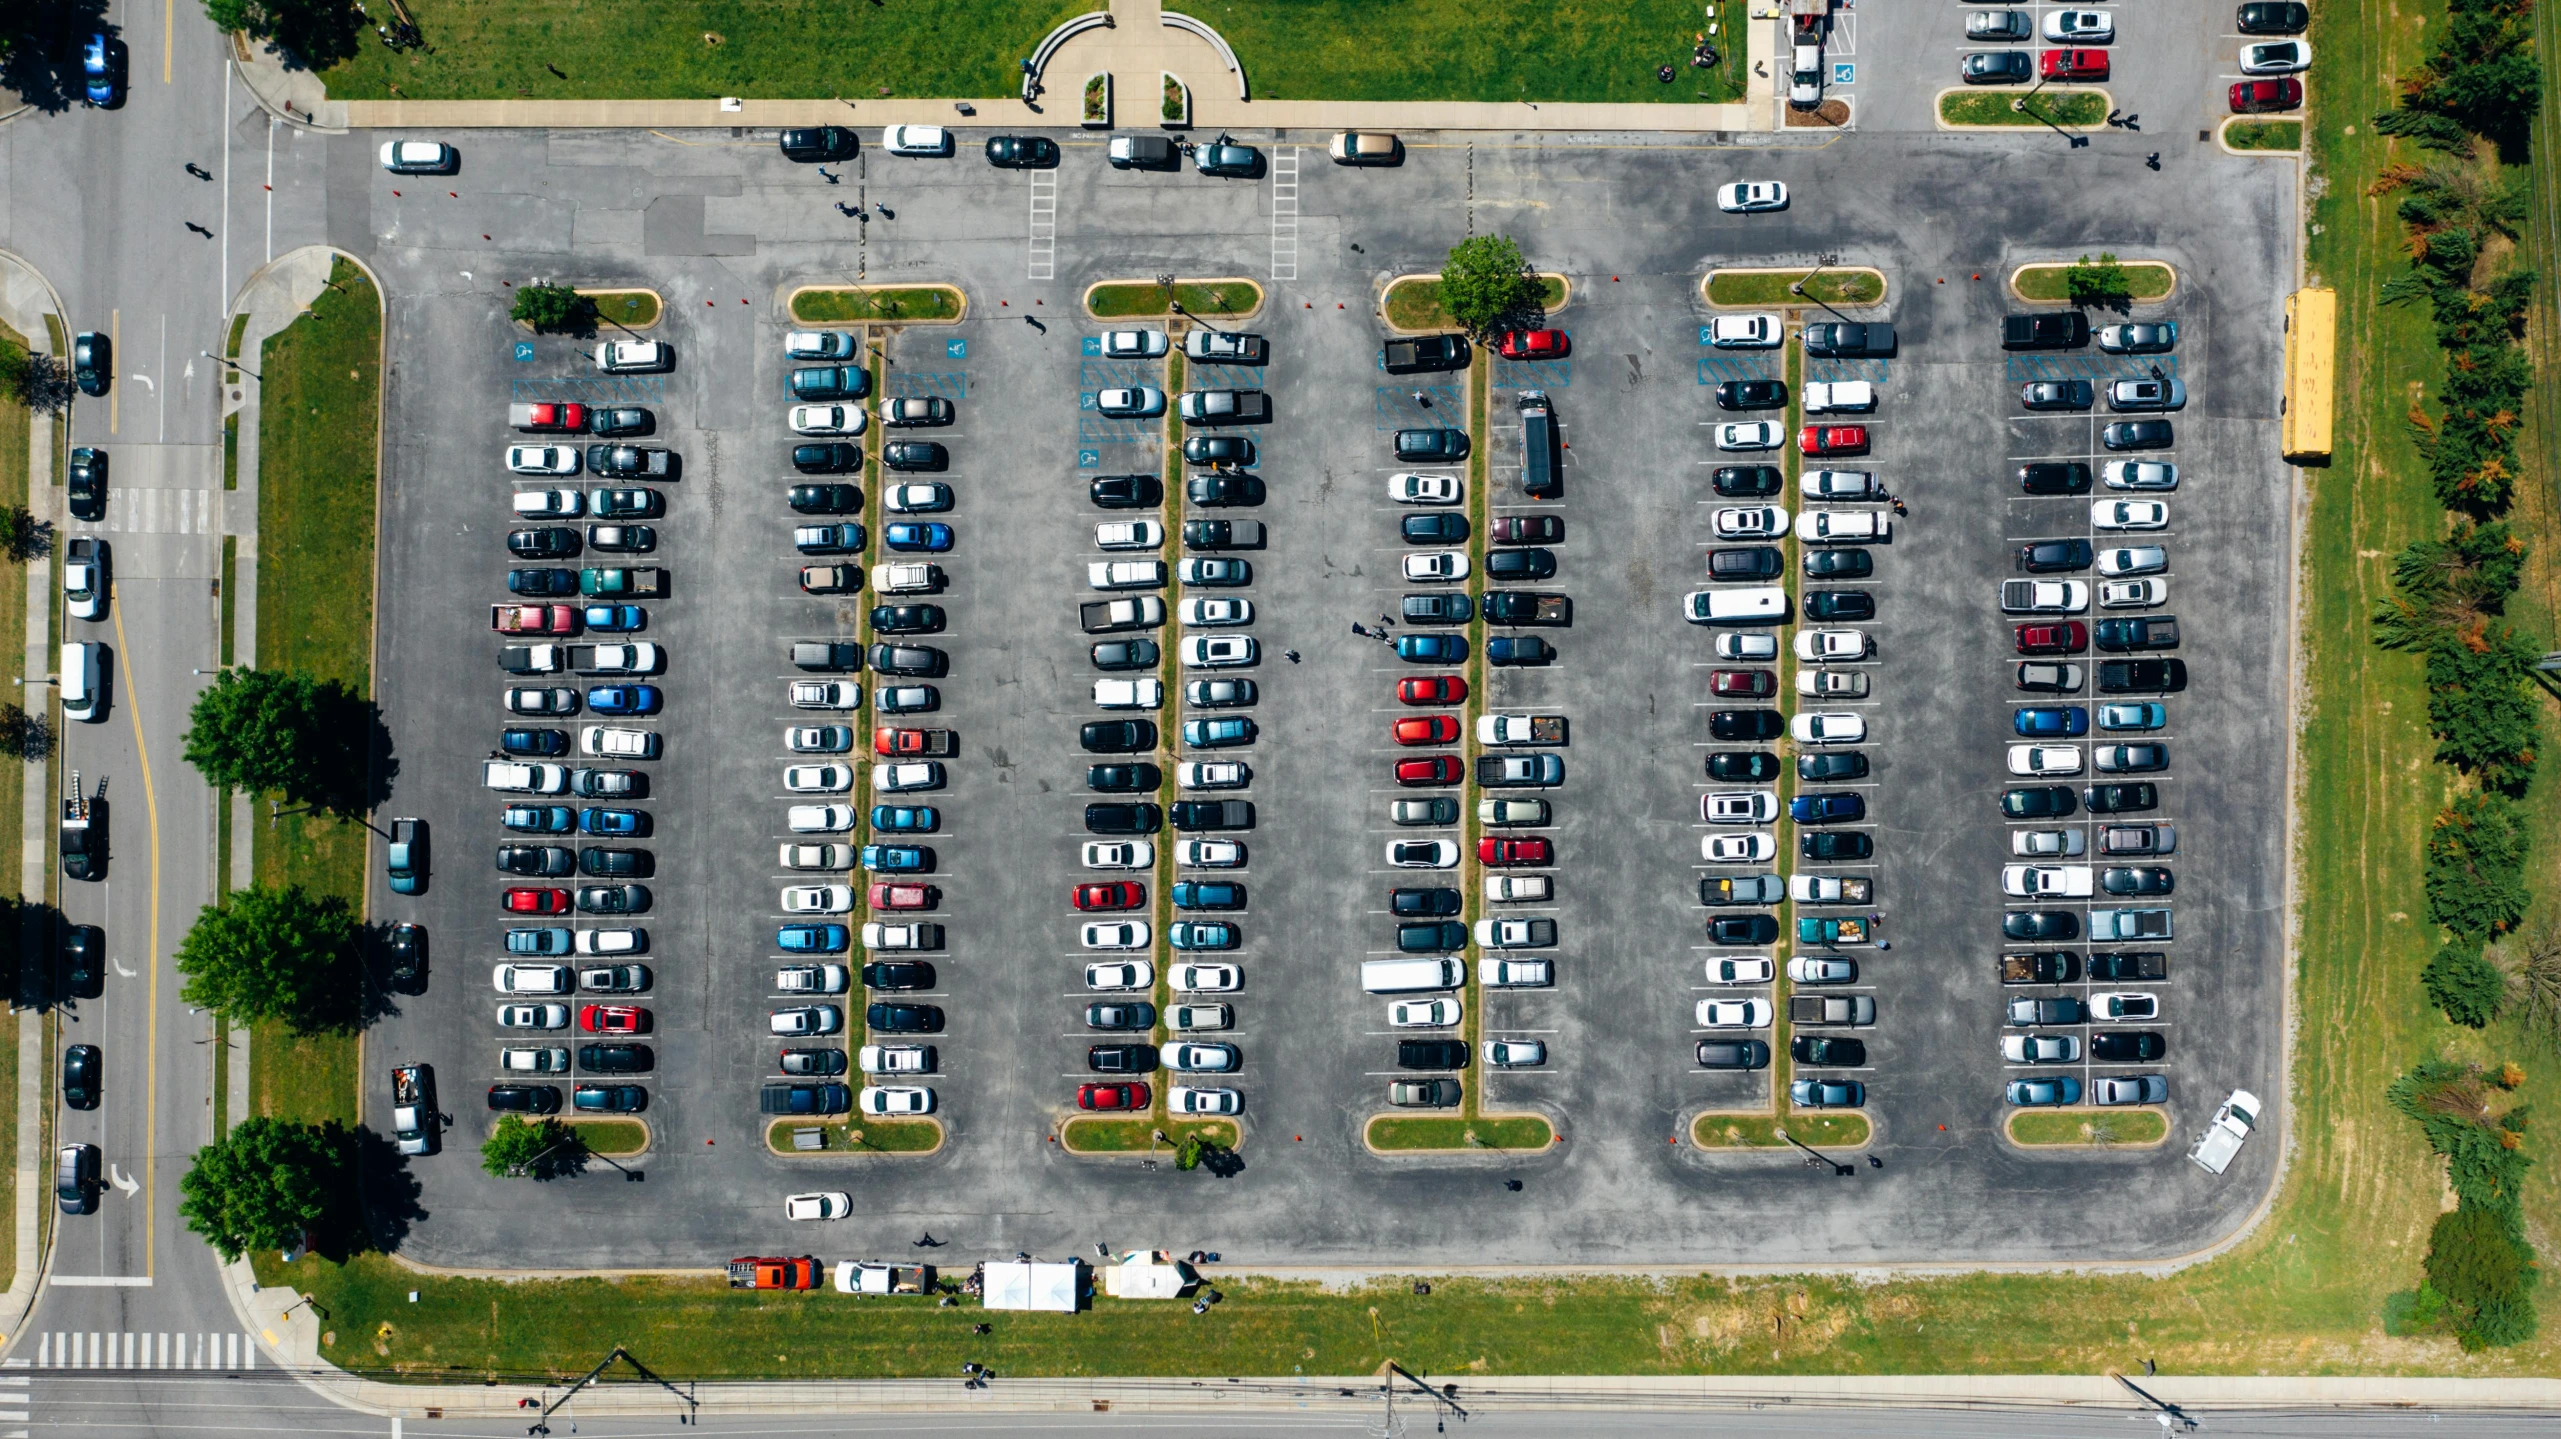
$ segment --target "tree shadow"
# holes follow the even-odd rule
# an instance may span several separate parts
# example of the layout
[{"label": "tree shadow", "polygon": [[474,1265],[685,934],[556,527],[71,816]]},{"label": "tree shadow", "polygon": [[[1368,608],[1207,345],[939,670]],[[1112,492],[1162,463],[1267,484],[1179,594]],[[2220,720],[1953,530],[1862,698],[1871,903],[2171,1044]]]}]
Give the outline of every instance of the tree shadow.
[{"label": "tree shadow", "polygon": [[23,0],[15,9],[16,42],[0,59],[0,86],[16,93],[27,104],[44,113],[61,113],[86,100],[86,85],[81,56],[82,40],[96,31],[115,35],[119,28],[108,22],[106,0]]},{"label": "tree shadow", "polygon": [[291,803],[344,818],[360,820],[388,801],[400,767],[390,732],[376,703],[335,680],[319,685],[309,735],[312,757],[304,782],[285,796]]},{"label": "tree shadow", "polygon": [[413,1225],[428,1216],[419,1202],[422,1188],[394,1141],[368,1127],[360,1126],[344,1136],[354,1182],[342,1188],[340,1198],[312,1235],[311,1251],[333,1262],[342,1262],[356,1254],[370,1251],[391,1252],[403,1242]]},{"label": "tree shadow", "polygon": [[1236,1150],[1212,1144],[1204,1146],[1199,1161],[1200,1168],[1221,1179],[1232,1179],[1243,1172],[1245,1165],[1244,1157]]},{"label": "tree shadow", "polygon": [[354,6],[341,0],[268,0],[268,7],[276,25],[268,45],[288,70],[324,71],[356,56],[365,32],[364,16]]}]

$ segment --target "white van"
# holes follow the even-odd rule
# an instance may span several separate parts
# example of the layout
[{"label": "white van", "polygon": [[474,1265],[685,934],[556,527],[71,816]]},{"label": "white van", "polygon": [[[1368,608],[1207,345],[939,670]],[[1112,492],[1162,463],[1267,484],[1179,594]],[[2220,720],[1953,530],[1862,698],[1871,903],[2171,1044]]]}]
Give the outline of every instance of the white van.
[{"label": "white van", "polygon": [[1773,586],[1755,586],[1691,592],[1684,600],[1684,614],[1691,623],[1754,623],[1783,621],[1789,611],[1785,588]]},{"label": "white van", "polygon": [[65,642],[61,648],[58,688],[64,715],[69,719],[93,723],[106,719],[104,684],[104,645],[93,642]]},{"label": "white van", "polygon": [[1454,990],[1464,983],[1465,971],[1462,962],[1454,958],[1443,958],[1364,961],[1361,967],[1361,982],[1365,991],[1375,994]]}]

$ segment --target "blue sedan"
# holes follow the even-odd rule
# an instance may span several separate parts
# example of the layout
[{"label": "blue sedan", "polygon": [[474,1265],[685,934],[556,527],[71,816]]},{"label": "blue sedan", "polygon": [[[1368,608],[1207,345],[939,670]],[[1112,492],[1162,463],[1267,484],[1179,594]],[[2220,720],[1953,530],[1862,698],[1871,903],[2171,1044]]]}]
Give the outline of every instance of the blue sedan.
[{"label": "blue sedan", "polygon": [[1252,720],[1240,716],[1186,721],[1181,729],[1185,743],[1199,747],[1227,747],[1251,744],[1256,736],[1256,726]]},{"label": "blue sedan", "polygon": [[1396,637],[1394,647],[1399,658],[1411,663],[1438,664],[1463,663],[1468,657],[1468,641],[1464,636],[1440,634],[1409,634]]},{"label": "blue sedan", "polygon": [[636,684],[632,685],[611,685],[591,687],[586,694],[586,706],[598,715],[640,715],[657,713],[662,706],[663,694],[655,685]]},{"label": "blue sedan", "polygon": [[506,807],[502,814],[502,826],[511,831],[526,833],[567,833],[575,827],[576,814],[567,806],[514,805]]},{"label": "blue sedan", "polygon": [[1179,921],[1169,926],[1168,935],[1173,949],[1187,951],[1222,951],[1236,949],[1241,937],[1237,926],[1225,922]]},{"label": "blue sedan", "polygon": [[1859,821],[1865,817],[1864,798],[1855,792],[1822,792],[1795,796],[1790,803],[1790,819],[1799,824],[1816,824]]},{"label": "blue sedan", "polygon": [[2011,1105],[2027,1107],[2071,1105],[2079,1101],[2081,1094],[2080,1080],[2069,1075],[2047,1078],[2013,1080],[2006,1086],[2006,1097]]},{"label": "blue sedan", "polygon": [[2088,714],[2085,708],[2078,706],[2062,707],[2032,707],[2019,709],[2014,715],[2014,731],[2020,737],[2079,737],[2088,731]]},{"label": "blue sedan", "polygon": [[599,836],[634,837],[646,835],[650,829],[650,822],[646,813],[630,810],[606,808],[589,808],[580,814],[580,828],[586,834]]},{"label": "blue sedan", "polygon": [[913,833],[932,832],[938,828],[939,811],[929,806],[908,806],[876,805],[870,812],[870,825],[876,831]]},{"label": "blue sedan", "polygon": [[637,632],[646,627],[646,614],[642,607],[633,605],[598,604],[584,607],[584,625],[589,630],[609,632]]},{"label": "blue sedan", "polygon": [[870,844],[862,847],[859,858],[861,867],[868,871],[894,873],[916,873],[929,871],[933,866],[932,853],[926,848],[919,846]]},{"label": "blue sedan", "polygon": [[777,948],[791,952],[832,953],[844,952],[848,948],[850,936],[847,926],[830,923],[785,925],[778,929]]},{"label": "blue sedan", "polygon": [[569,954],[573,945],[571,931],[565,928],[510,928],[504,935],[504,951],[512,955],[557,956]]},{"label": "blue sedan", "polygon": [[1179,909],[1203,909],[1220,910],[1241,908],[1245,902],[1244,886],[1231,882],[1186,880],[1177,882],[1170,891],[1171,902]]},{"label": "blue sedan", "polygon": [[83,42],[82,59],[86,101],[91,105],[104,108],[117,108],[121,105],[125,63],[125,45],[103,33],[93,33]]},{"label": "blue sedan", "polygon": [[2157,730],[2167,725],[2167,713],[2165,705],[2155,702],[2129,702],[2101,705],[2098,717],[2101,728],[2111,730]]},{"label": "blue sedan", "polygon": [[900,522],[884,526],[883,541],[887,548],[897,551],[939,553],[952,549],[953,531],[949,525],[939,522]]}]

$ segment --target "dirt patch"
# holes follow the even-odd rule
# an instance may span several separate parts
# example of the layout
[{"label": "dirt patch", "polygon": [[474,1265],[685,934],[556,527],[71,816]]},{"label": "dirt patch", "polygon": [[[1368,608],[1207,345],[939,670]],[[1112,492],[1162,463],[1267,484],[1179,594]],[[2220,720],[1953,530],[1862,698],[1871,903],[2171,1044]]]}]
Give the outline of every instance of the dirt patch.
[{"label": "dirt patch", "polygon": [[1839,128],[1847,124],[1851,109],[1846,102],[1838,99],[1826,99],[1810,112],[1789,105],[1785,112],[1785,125],[1789,127],[1820,128]]}]

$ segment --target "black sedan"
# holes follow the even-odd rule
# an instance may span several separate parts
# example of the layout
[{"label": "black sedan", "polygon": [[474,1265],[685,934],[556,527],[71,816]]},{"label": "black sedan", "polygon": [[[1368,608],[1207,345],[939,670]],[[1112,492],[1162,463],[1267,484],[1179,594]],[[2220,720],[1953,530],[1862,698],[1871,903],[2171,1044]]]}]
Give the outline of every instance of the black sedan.
[{"label": "black sedan", "polygon": [[1784,380],[1766,379],[1730,380],[1720,383],[1714,392],[1715,402],[1721,409],[1741,411],[1785,408],[1788,402],[1788,389]]},{"label": "black sedan", "polygon": [[2066,941],[2078,938],[2081,924],[2075,914],[2063,911],[2011,911],[2005,913],[2002,927],[2005,938],[2022,941],[2051,940]]},{"label": "black sedan", "polygon": [[1785,481],[1779,468],[1768,465],[1718,466],[1711,474],[1711,486],[1718,495],[1731,498],[1751,498],[1773,496],[1781,490]]},{"label": "black sedan", "polygon": [[2087,463],[2078,461],[2062,462],[2048,462],[2024,463],[2017,468],[2016,477],[2023,492],[2032,495],[2080,494],[2089,491],[2092,485],[2092,471]]},{"label": "black sedan", "polygon": [[1400,521],[1400,535],[1408,544],[1459,544],[1467,541],[1472,530],[1466,516],[1448,512],[1409,514]]},{"label": "black sedan", "polygon": [[93,522],[103,520],[107,501],[108,459],[104,451],[84,446],[70,450],[66,473],[68,505],[75,519]]},{"label": "black sedan", "polygon": [[1492,550],[1485,558],[1485,573],[1490,580],[1535,580],[1553,577],[1558,569],[1553,551],[1537,547]]},{"label": "black sedan", "polygon": [[1161,652],[1156,642],[1148,639],[1100,642],[1093,645],[1090,651],[1091,661],[1097,669],[1111,671],[1154,669],[1159,665]]},{"label": "black sedan", "polygon": [[1139,763],[1096,764],[1088,767],[1086,781],[1089,788],[1102,793],[1150,793],[1161,787],[1162,772],[1155,764]]},{"label": "black sedan", "polygon": [[1824,549],[1808,548],[1803,555],[1801,567],[1805,577],[1817,579],[1862,579],[1873,575],[1873,558],[1868,550],[1857,548]]},{"label": "black sedan", "polygon": [[1765,751],[1724,751],[1710,754],[1706,762],[1706,773],[1712,779],[1729,782],[1750,782],[1775,781],[1781,773],[1781,764],[1775,755]]},{"label": "black sedan", "polygon": [[2037,819],[2066,817],[2074,812],[2075,798],[2071,789],[2064,786],[2036,786],[2007,790],[2000,796],[2000,808],[2005,817],[2011,819]]},{"label": "black sedan", "polygon": [[1390,890],[1391,914],[1401,917],[1443,917],[1459,915],[1462,911],[1462,897],[1458,889],[1446,887],[1418,887],[1414,888],[1398,888]]},{"label": "black sedan", "polygon": [[102,1055],[98,1046],[89,1044],[72,1044],[64,1048],[61,1070],[61,1086],[64,1105],[74,1109],[87,1110],[97,1107],[102,1079]]},{"label": "black sedan", "polygon": [[2088,1049],[2092,1060],[2105,1063],[2148,1062],[2161,1058],[2166,1052],[2164,1037],[2158,1033],[2150,1031],[2103,1031],[2092,1035]]},{"label": "black sedan", "polygon": [[499,1085],[488,1088],[486,1103],[491,1111],[542,1114],[556,1113],[561,1105],[559,1089],[550,1085]]},{"label": "black sedan", "polygon": [[1154,1028],[1156,1012],[1152,1004],[1141,1001],[1099,1001],[1086,1006],[1084,1021],[1088,1028],[1105,1031],[1142,1032]]},{"label": "black sedan", "polygon": [[865,1011],[866,1026],[874,1031],[889,1033],[932,1033],[941,1031],[944,1024],[943,1013],[939,1006],[883,1002],[870,1004]]},{"label": "black sedan", "polygon": [[2032,573],[2067,572],[2089,569],[2094,560],[2094,548],[2089,540],[2074,538],[2033,541],[2020,547],[2017,553],[2017,561],[2022,569]]},{"label": "black sedan", "polygon": [[989,164],[1002,168],[1029,169],[1054,167],[1059,163],[1060,149],[1054,141],[1043,136],[995,135],[985,141],[985,155]]},{"label": "black sedan", "polygon": [[939,472],[948,468],[948,452],[944,445],[935,441],[902,440],[885,443],[881,453],[882,463],[889,469],[905,472]]},{"label": "black sedan", "polygon": [[787,503],[794,512],[805,514],[846,514],[860,512],[863,503],[861,491],[855,486],[837,483],[793,485],[787,490]]},{"label": "black sedan", "polygon": [[1088,753],[1140,753],[1155,750],[1157,741],[1157,727],[1150,721],[1139,719],[1089,721],[1080,727],[1079,745]]},{"label": "black sedan", "polygon": [[1968,85],[2026,83],[2034,79],[2034,67],[2028,52],[2020,50],[1969,53],[1963,56],[1960,69],[1960,79]]},{"label": "black sedan", "polygon": [[1163,495],[1161,482],[1155,476],[1140,474],[1096,477],[1089,485],[1089,498],[1097,507],[1109,509],[1146,508],[1161,503]]},{"label": "black sedan", "polygon": [[2083,793],[2085,805],[2094,813],[2119,813],[2151,810],[2158,806],[2158,787],[2150,782],[2134,782],[2092,786]]},{"label": "black sedan", "polygon": [[1857,590],[1816,590],[1805,595],[1803,612],[1806,619],[1816,621],[1862,621],[1872,619],[1875,614],[1874,599],[1868,592]]},{"label": "black sedan", "polygon": [[1163,816],[1158,806],[1148,803],[1090,803],[1083,808],[1083,822],[1088,833],[1102,835],[1151,834],[1162,828]]},{"label": "black sedan", "polygon": [[875,631],[888,634],[939,633],[945,626],[946,615],[942,607],[934,604],[885,604],[874,606],[870,612],[870,620]]},{"label": "black sedan", "polygon": [[866,988],[887,991],[907,991],[932,989],[936,982],[936,970],[931,963],[923,961],[875,961],[861,966],[860,980]]},{"label": "black sedan", "polygon": [[2103,427],[2100,436],[2103,447],[2113,451],[2164,449],[2174,445],[2174,428],[2171,420],[2113,421]]},{"label": "black sedan", "polygon": [[1808,860],[1841,862],[1865,860],[1873,855],[1873,841],[1870,835],[1858,832],[1836,831],[1800,832],[1799,839],[1800,856]]},{"label": "black sedan", "polygon": [[1710,733],[1716,740],[1731,742],[1750,742],[1776,740],[1785,730],[1785,720],[1778,711],[1766,709],[1712,711],[1709,720]]},{"label": "black sedan", "polygon": [[862,464],[862,452],[859,446],[846,441],[803,443],[792,448],[791,463],[796,470],[805,474],[827,474],[859,471]]},{"label": "black sedan", "polygon": [[1452,462],[1465,459],[1470,451],[1470,441],[1465,431],[1451,428],[1397,430],[1393,437],[1394,456],[1399,460]]},{"label": "black sedan", "polygon": [[2175,891],[2174,873],[2166,867],[2148,866],[2144,867],[2112,867],[2103,870],[2099,877],[2100,888],[2110,895],[2127,896],[2167,895]]}]

